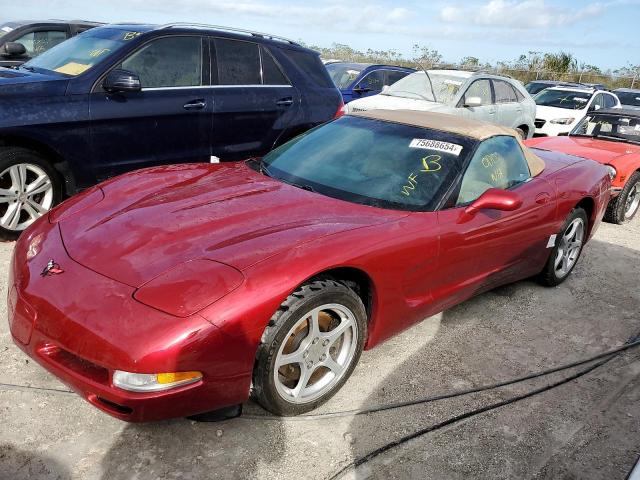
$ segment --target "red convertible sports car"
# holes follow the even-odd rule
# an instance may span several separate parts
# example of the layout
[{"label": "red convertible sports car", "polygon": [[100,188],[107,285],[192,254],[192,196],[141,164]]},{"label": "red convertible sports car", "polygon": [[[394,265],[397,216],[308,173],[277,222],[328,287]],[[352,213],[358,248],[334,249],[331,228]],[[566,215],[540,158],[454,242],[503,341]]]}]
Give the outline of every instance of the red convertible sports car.
[{"label": "red convertible sports car", "polygon": [[523,147],[515,131],[435,113],[399,111],[373,111],[347,116],[307,132],[258,160],[229,164],[194,164],[152,168],[117,177],[68,200],[34,223],[17,241],[9,281],[9,323],[16,344],[96,407],[126,421],[146,421],[197,414],[243,403],[251,396],[275,415],[294,415],[311,410],[332,396],[347,381],[364,347],[370,348],[420,320],[501,284],[536,275],[545,285],[558,285],[571,273],[585,244],[599,224],[610,196],[610,177],[606,167],[590,160]]},{"label": "red convertible sports car", "polygon": [[604,217],[605,221],[620,224],[630,221],[638,212],[640,205],[640,110],[624,109],[616,109],[596,110],[588,114],[567,136],[534,138],[525,142],[529,146],[537,148],[561,152],[595,160],[607,166],[612,174],[613,196]]}]

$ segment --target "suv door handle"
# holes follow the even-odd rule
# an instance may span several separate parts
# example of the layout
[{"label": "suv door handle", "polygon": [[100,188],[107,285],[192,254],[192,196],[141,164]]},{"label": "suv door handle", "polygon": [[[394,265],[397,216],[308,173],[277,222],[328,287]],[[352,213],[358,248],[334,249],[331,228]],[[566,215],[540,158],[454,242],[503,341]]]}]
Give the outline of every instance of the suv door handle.
[{"label": "suv door handle", "polygon": [[286,97],[276,101],[276,105],[281,106],[289,106],[293,104],[293,98],[291,97]]},{"label": "suv door handle", "polygon": [[186,110],[191,110],[202,109],[206,107],[206,103],[204,99],[197,99],[184,104],[183,108]]}]

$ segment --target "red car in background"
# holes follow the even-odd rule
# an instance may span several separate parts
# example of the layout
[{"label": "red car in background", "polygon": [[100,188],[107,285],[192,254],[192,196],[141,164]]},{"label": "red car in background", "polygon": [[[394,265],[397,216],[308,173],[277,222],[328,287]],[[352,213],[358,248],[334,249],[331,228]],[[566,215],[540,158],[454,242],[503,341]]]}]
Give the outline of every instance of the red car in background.
[{"label": "red car in background", "polygon": [[502,284],[533,276],[546,285],[558,285],[570,275],[584,246],[599,225],[610,196],[609,170],[594,161],[523,147],[515,131],[442,114],[404,111],[372,111],[347,116],[305,133],[258,160],[229,164],[188,164],[147,169],[119,176],[68,200],[34,223],[17,241],[9,281],[9,322],[15,344],[95,406],[125,421],[146,421],[198,414],[245,402],[251,394],[263,407],[278,415],[296,415],[313,409],[331,397],[349,377],[361,353],[420,320]]},{"label": "red car in background", "polygon": [[590,113],[566,136],[554,137],[540,137],[528,140],[524,143],[532,147],[569,154],[598,161],[609,168],[612,178],[612,198],[603,219],[612,223],[622,224],[634,218],[640,208],[640,110],[614,108],[598,110]]}]

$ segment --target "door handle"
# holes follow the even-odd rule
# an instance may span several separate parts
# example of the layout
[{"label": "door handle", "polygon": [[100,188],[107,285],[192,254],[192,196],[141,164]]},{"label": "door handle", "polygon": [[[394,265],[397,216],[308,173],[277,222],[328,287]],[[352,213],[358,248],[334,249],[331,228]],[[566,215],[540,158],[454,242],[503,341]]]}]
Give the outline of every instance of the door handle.
[{"label": "door handle", "polygon": [[535,200],[537,204],[543,205],[547,203],[551,200],[551,195],[546,192],[542,192],[537,195]]},{"label": "door handle", "polygon": [[197,99],[184,104],[183,108],[186,110],[191,110],[202,109],[206,107],[206,103],[204,99]]},{"label": "door handle", "polygon": [[289,97],[281,99],[277,101],[276,100],[276,105],[281,106],[289,106],[293,104],[293,99],[292,97]]}]

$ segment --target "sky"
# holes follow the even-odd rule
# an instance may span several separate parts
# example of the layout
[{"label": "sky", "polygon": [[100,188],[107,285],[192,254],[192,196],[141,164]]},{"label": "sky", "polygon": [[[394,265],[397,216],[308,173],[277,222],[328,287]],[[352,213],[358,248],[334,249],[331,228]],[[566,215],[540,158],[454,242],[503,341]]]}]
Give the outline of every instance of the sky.
[{"label": "sky", "polygon": [[56,18],[119,22],[131,21],[152,23],[193,22],[230,26],[275,34],[314,45],[329,47],[334,43],[346,44],[358,50],[394,50],[406,56],[411,56],[414,43],[438,50],[448,62],[456,62],[466,56],[478,57],[481,62],[511,61],[530,51],[555,52],[562,50],[573,53],[579,61],[606,69],[640,64],[640,52],[637,32],[640,25],[640,0],[569,1],[565,0],[499,0],[401,1],[374,0],[370,2],[325,0],[317,2],[298,2],[279,0],[25,0],[0,0],[0,23],[11,20]]}]

